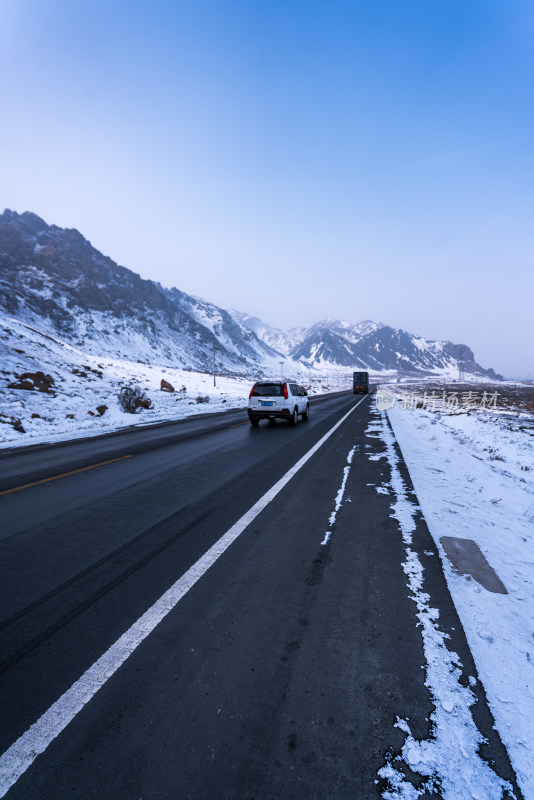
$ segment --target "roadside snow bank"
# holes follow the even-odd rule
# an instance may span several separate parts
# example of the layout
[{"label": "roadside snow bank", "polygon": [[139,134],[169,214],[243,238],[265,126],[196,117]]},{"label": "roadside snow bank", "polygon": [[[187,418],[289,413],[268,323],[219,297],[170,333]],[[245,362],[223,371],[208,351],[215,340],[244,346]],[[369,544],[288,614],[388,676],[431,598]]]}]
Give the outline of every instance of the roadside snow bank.
[{"label": "roadside snow bank", "polygon": [[[55,369],[49,372],[55,379],[54,394],[5,388],[0,394],[0,432],[0,448],[65,440],[96,435],[126,427],[174,420],[201,413],[218,412],[233,408],[246,408],[250,383],[235,378],[217,377],[217,388],[213,388],[213,376],[175,369],[152,367],[131,362],[116,362],[105,359],[97,360],[85,355],[84,363],[103,373],[100,379],[88,370],[84,370],[89,377],[83,378],[66,371],[60,376],[54,376]],[[119,406],[118,395],[121,384],[135,382],[152,402],[151,408],[134,414],[125,413]],[[179,390],[172,393],[159,390],[162,377]],[[24,432],[18,431],[13,425],[13,420],[19,420]],[[107,407],[102,417],[97,410],[99,406]]]},{"label": "roadside snow bank", "polygon": [[[407,465],[427,524],[440,552],[448,585],[463,626],[501,738],[507,749],[526,800],[534,800],[534,760],[531,753],[534,736],[534,478],[533,449],[534,423],[531,419],[507,417],[487,413],[479,414],[447,415],[417,409],[403,409],[397,404],[388,414]],[[499,594],[488,591],[469,575],[461,575],[453,569],[440,541],[443,536],[473,540],[503,583],[509,593]]]},{"label": "roadside snow bank", "polygon": [[[516,797],[509,783],[500,778],[480,756],[478,751],[483,739],[474,722],[470,709],[475,700],[472,690],[460,684],[461,670],[458,655],[447,648],[446,636],[440,628],[439,611],[430,605],[430,597],[423,589],[423,567],[412,545],[412,536],[415,530],[415,517],[420,509],[410,501],[407,489],[399,469],[394,437],[383,415],[370,424],[365,434],[382,440],[386,448],[383,456],[387,459],[391,472],[390,488],[394,498],[391,508],[400,528],[405,548],[406,559],[403,566],[411,596],[415,603],[422,636],[425,659],[425,683],[431,695],[435,707],[430,717],[432,725],[432,738],[421,741],[414,739],[407,719],[397,719],[396,726],[407,734],[400,754],[390,754],[385,765],[378,774],[389,785],[382,795],[385,800],[415,800],[435,793],[446,800],[499,800]],[[399,762],[404,762],[413,773],[421,776],[426,780],[413,782],[405,774]],[[377,455],[368,456],[375,460]]]}]

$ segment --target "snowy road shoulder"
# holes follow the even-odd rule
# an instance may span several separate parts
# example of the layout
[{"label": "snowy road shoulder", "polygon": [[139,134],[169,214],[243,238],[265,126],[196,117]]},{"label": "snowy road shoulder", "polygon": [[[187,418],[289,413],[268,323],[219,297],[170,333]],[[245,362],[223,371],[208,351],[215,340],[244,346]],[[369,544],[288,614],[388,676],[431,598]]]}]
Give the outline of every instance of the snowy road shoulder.
[{"label": "snowy road shoulder", "polygon": [[[531,743],[534,739],[534,525],[532,454],[532,422],[489,415],[441,415],[420,409],[412,410],[395,406],[388,415],[411,477],[424,516],[442,559],[446,580],[461,621],[500,736],[507,749],[526,800],[534,799],[534,765],[531,755]],[[454,547],[481,554],[479,558],[497,576],[506,592],[495,590],[472,568],[454,562]],[[381,433],[387,442],[387,431],[385,427]]]},{"label": "snowy road shoulder", "polygon": [[[470,688],[461,684],[462,671],[459,656],[446,646],[447,634],[441,629],[438,609],[432,607],[430,597],[424,590],[424,569],[413,542],[419,508],[410,498],[410,493],[401,474],[394,436],[385,415],[380,414],[367,430],[367,436],[383,441],[385,448],[381,456],[388,461],[391,478],[388,486],[392,494],[392,516],[397,520],[404,544],[406,559],[403,564],[410,596],[416,605],[425,656],[425,682],[435,707],[430,717],[432,737],[419,742],[412,735],[408,719],[397,719],[396,726],[407,734],[401,753],[389,754],[386,765],[378,772],[387,786],[382,795],[385,800],[400,798],[410,800],[436,793],[447,800],[458,800],[462,798],[478,798],[486,800],[498,800],[515,797],[512,786],[500,777],[480,755],[479,750],[484,740],[474,721],[471,710],[476,698]],[[409,778],[410,772],[419,777]]]}]

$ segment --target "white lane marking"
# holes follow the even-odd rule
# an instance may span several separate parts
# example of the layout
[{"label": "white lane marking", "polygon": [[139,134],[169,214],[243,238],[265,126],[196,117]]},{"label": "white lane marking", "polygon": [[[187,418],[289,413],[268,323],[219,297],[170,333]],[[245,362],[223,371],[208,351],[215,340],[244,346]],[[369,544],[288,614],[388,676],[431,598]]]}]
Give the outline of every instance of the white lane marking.
[{"label": "white lane marking", "polygon": [[336,496],[335,507],[329,518],[329,528],[326,532],[324,538],[321,543],[321,546],[326,546],[332,535],[332,529],[337,517],[337,514],[341,506],[343,500],[346,484],[350,470],[354,453],[357,448],[356,444],[349,452],[347,458],[347,466],[344,467],[344,475],[341,486]]},{"label": "white lane marking", "polygon": [[353,412],[366,397],[355,405],[270,489],[182,576],[54,703],[0,758],[0,798],[4,796],[11,787],[33,762],[64,729],[144,640],[177,604],[180,600],[262,511]]}]

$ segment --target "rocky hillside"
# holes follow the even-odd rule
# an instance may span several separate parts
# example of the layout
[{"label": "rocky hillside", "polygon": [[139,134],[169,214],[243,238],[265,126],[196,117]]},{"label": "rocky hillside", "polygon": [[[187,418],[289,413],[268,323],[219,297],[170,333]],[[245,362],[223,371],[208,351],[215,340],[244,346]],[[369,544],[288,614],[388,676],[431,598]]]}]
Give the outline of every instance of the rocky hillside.
[{"label": "rocky hillside", "polygon": [[6,210],[0,217],[0,310],[26,324],[55,336],[87,353],[149,364],[158,364],[203,371],[212,369],[214,348],[218,372],[244,375],[278,373],[280,359],[284,358],[286,375],[293,372],[365,369],[375,372],[458,377],[458,361],[463,359],[464,372],[490,379],[496,379],[495,371],[478,366],[469,347],[448,342],[431,341],[368,319],[357,324],[327,318],[308,328],[293,328],[287,333],[245,313],[225,310],[174,288],[168,289],[153,281],[146,280],[100,253],[76,230],[49,225],[37,215]]},{"label": "rocky hillside", "polygon": [[97,250],[76,229],[62,229],[29,212],[20,214],[7,210],[0,217],[0,306],[10,315],[42,329],[58,334],[65,340],[89,353],[102,354],[148,363],[155,362],[201,370],[211,368],[214,346],[220,371],[244,372],[277,359],[278,355],[252,332],[239,324],[224,310],[175,289],[169,290],[117,264]]}]

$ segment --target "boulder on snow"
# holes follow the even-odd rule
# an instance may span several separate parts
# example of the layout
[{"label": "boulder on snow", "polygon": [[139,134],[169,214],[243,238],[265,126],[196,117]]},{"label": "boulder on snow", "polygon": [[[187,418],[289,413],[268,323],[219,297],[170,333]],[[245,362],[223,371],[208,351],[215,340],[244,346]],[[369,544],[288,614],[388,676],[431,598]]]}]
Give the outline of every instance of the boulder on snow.
[{"label": "boulder on snow", "polygon": [[174,392],[174,388],[171,383],[167,382],[166,380],[162,378],[160,386],[160,390],[172,393]]},{"label": "boulder on snow", "polygon": [[41,392],[50,393],[54,382],[53,377],[47,374],[45,375],[41,370],[34,373],[27,372],[17,376],[18,380],[8,385],[8,388],[28,390],[37,390]]},{"label": "boulder on snow", "polygon": [[99,415],[101,416],[105,413],[108,408],[108,406],[104,405],[99,405],[96,409]]},{"label": "boulder on snow", "polygon": [[13,389],[27,390],[30,391],[35,389],[34,383],[32,381],[20,379],[9,384],[8,383],[8,388]]},{"label": "boulder on snow", "polygon": [[150,398],[137,398],[135,402],[135,408],[147,409],[151,409],[150,408],[152,404]]}]

